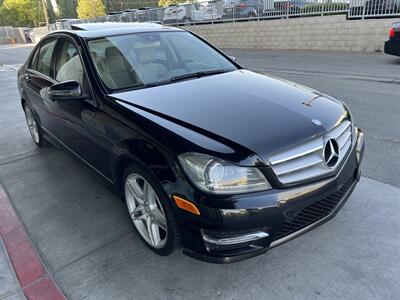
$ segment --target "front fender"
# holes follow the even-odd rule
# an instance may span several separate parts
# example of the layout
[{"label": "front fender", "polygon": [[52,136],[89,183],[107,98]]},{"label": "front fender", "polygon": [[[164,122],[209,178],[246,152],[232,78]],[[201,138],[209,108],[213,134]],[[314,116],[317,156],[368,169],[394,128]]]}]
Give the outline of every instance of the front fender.
[{"label": "front fender", "polygon": [[119,142],[119,143],[114,146],[111,152],[111,169],[112,175],[115,179],[119,189],[122,187],[122,184],[124,169],[127,164],[132,163],[141,164],[150,170],[163,186],[167,193],[170,194],[170,188],[168,188],[176,182],[175,159],[171,154],[162,149],[158,148],[145,140],[140,138],[136,138]]}]

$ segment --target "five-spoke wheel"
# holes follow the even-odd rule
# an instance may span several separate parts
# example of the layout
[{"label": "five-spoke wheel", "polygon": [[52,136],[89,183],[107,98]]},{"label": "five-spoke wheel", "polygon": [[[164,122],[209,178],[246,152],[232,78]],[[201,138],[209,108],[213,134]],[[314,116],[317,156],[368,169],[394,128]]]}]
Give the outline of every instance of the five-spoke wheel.
[{"label": "five-spoke wheel", "polygon": [[125,183],[125,192],[128,209],[135,226],[142,237],[152,246],[156,248],[162,248],[165,244],[168,234],[165,213],[155,192],[149,183],[141,175],[132,173],[127,176]]},{"label": "five-spoke wheel", "polygon": [[161,185],[145,167],[133,165],[127,167],[124,178],[124,190],[125,198],[129,213],[135,227],[140,236],[145,242],[147,246],[155,252],[161,255],[167,255],[180,245],[180,235],[177,224],[167,197]]}]

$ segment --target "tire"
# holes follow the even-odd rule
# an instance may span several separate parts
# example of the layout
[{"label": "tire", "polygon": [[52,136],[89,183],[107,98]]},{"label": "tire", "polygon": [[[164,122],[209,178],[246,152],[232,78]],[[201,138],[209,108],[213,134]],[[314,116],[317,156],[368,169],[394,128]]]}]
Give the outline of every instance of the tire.
[{"label": "tire", "polygon": [[131,218],[136,231],[147,247],[157,254],[163,256],[167,256],[180,247],[181,243],[181,235],[179,227],[173,212],[172,202],[168,197],[161,185],[152,173],[145,167],[138,164],[130,163],[125,167],[122,186],[124,198]]},{"label": "tire", "polygon": [[31,137],[35,144],[39,147],[43,147],[47,145],[46,141],[43,137],[43,133],[38,121],[32,110],[29,106],[28,104],[24,103],[23,108],[25,115],[26,120]]}]

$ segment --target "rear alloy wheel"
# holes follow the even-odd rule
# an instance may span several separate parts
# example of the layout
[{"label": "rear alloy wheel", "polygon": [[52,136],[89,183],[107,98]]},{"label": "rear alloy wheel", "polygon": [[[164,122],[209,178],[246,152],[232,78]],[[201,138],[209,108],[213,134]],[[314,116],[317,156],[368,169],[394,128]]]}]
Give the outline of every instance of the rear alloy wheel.
[{"label": "rear alloy wheel", "polygon": [[25,113],[26,120],[30,134],[33,140],[38,147],[42,147],[43,146],[42,135],[37,121],[31,109],[28,105],[24,104],[23,108]]},{"label": "rear alloy wheel", "polygon": [[169,255],[180,243],[180,236],[177,224],[173,215],[172,211],[167,202],[169,199],[160,190],[161,186],[157,185],[154,179],[141,167],[129,168],[125,174],[124,187],[125,198],[129,213],[136,229],[142,239],[150,249],[160,255]]}]

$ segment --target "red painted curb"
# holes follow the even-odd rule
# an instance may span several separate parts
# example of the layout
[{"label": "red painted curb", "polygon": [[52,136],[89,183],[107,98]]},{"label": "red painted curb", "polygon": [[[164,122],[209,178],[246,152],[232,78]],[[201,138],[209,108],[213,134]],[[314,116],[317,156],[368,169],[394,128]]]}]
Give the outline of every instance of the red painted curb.
[{"label": "red painted curb", "polygon": [[66,299],[62,292],[60,291],[55,282],[46,270],[39,258],[32,244],[24,227],[15,211],[9,198],[2,185],[0,183],[0,234],[20,284],[27,298],[33,300],[62,299]]},{"label": "red painted curb", "polygon": [[61,300],[65,299],[64,295],[63,295],[55,284],[54,280],[48,277],[42,279],[34,284],[30,286],[25,288],[24,291],[25,294],[28,299],[43,300],[51,299],[52,300]]}]

